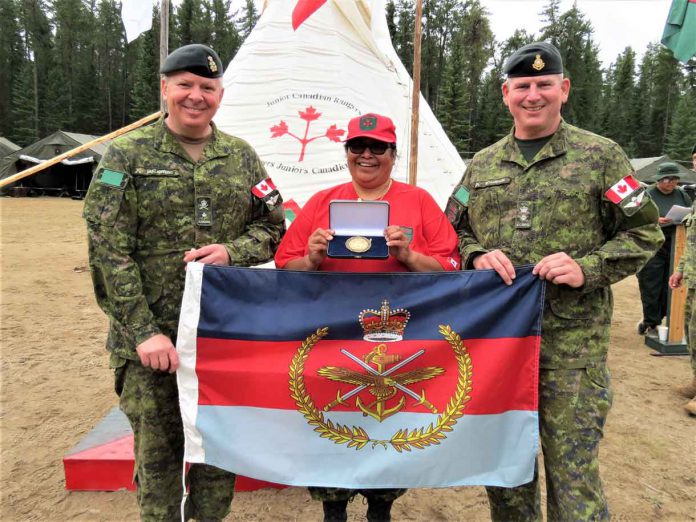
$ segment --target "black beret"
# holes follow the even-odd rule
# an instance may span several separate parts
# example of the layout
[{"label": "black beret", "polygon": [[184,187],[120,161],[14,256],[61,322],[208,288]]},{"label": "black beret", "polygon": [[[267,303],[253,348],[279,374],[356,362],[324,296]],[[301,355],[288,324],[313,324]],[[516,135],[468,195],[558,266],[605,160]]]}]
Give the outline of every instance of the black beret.
[{"label": "black beret", "polygon": [[546,75],[563,73],[563,65],[561,55],[558,49],[552,44],[545,42],[536,42],[524,46],[517,50],[509,57],[505,63],[503,71],[508,78]]},{"label": "black beret", "polygon": [[673,177],[681,179],[680,171],[678,165],[672,162],[664,162],[659,165],[656,176],[656,181],[662,179],[666,177]]},{"label": "black beret", "polygon": [[220,59],[216,53],[210,48],[201,44],[190,44],[178,48],[168,55],[159,72],[164,75],[182,71],[186,71],[207,78],[217,78],[223,76],[223,67]]}]

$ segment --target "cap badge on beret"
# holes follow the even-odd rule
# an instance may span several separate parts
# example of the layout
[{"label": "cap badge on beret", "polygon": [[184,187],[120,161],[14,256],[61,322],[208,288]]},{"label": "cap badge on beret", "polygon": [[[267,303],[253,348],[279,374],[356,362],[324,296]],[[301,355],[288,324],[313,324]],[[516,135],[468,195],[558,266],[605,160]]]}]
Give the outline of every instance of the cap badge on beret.
[{"label": "cap badge on beret", "polygon": [[217,73],[218,69],[217,65],[214,60],[212,56],[208,55],[207,57],[210,71],[213,73]]},{"label": "cap badge on beret", "polygon": [[373,116],[364,116],[360,118],[360,123],[359,125],[361,130],[372,130],[376,128],[377,124],[377,118]]},{"label": "cap badge on beret", "polygon": [[540,54],[536,54],[536,57],[532,65],[532,66],[536,71],[540,71],[543,70],[546,65],[544,61],[542,59]]}]

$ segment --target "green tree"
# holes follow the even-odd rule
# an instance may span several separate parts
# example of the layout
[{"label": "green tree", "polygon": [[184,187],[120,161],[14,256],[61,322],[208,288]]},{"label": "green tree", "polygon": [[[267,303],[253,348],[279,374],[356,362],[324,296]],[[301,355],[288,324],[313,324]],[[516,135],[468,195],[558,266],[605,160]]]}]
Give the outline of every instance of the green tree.
[{"label": "green tree", "polygon": [[60,73],[52,73],[53,80],[62,81],[61,88],[64,92],[57,92],[49,87],[49,93],[58,99],[47,101],[47,105],[64,107],[63,121],[58,123],[58,127],[62,127],[72,130],[80,127],[85,123],[93,122],[96,115],[95,107],[91,103],[95,89],[93,85],[87,90],[84,86],[85,82],[96,83],[96,79],[87,73],[93,68],[93,54],[94,26],[95,22],[93,13],[87,10],[82,0],[53,0],[54,14],[53,21],[55,29],[55,66],[61,69]]},{"label": "green tree", "polygon": [[435,112],[437,110],[438,102],[438,94],[444,71],[447,55],[447,50],[450,45],[456,22],[461,16],[463,9],[462,3],[456,0],[423,0],[423,12],[424,24],[421,48],[421,91]]},{"label": "green tree", "polygon": [[[636,130],[635,141],[637,150],[636,157],[650,157],[658,155],[660,151],[656,147],[650,128],[652,119],[655,82],[655,72],[657,56],[659,49],[659,44],[651,42],[646,49],[639,67],[635,93],[634,108],[632,117],[636,124]],[[604,106],[608,105],[608,101],[612,97],[606,94]]]},{"label": "green tree", "polygon": [[391,40],[395,42],[397,32],[396,21],[397,16],[396,11],[396,6],[393,0],[389,0],[386,4],[385,9],[385,14],[388,28]]},{"label": "green tree", "polygon": [[20,30],[18,5],[16,0],[0,0],[0,69],[2,73],[0,77],[0,135],[11,135],[14,123],[11,115],[13,86],[18,74],[25,62],[25,49]]},{"label": "green tree", "polygon": [[139,119],[158,110],[160,104],[159,71],[159,9],[156,4],[153,9],[153,28],[140,36],[132,45],[137,45],[136,58],[133,68],[133,79],[130,106],[130,115],[132,119]]},{"label": "green tree", "polygon": [[493,55],[493,37],[486,13],[478,0],[469,0],[458,9],[454,9],[455,24],[449,48],[437,106],[437,113],[443,126],[459,151],[466,156],[472,149],[473,131],[478,115],[483,86],[483,72]]},{"label": "green tree", "polygon": [[257,23],[259,16],[256,9],[254,0],[245,0],[245,3],[242,15],[239,21],[239,30],[242,40],[247,38]]},{"label": "green tree", "polygon": [[[27,86],[23,77],[23,87],[29,90],[21,94],[22,99],[31,94],[33,107],[30,120],[22,124],[33,127],[33,135],[38,137],[46,134],[46,127],[42,117],[45,112],[47,102],[48,78],[53,61],[52,28],[47,14],[48,8],[43,0],[22,0],[20,14],[25,36],[25,46],[31,68],[31,83]],[[13,89],[13,98],[15,97],[16,89]]]},{"label": "green tree", "polygon": [[696,142],[696,101],[696,60],[692,59],[686,68],[688,72],[683,82],[683,91],[680,96],[671,122],[667,137],[665,149],[672,159],[683,162],[691,168],[691,152]]},{"label": "green tree", "polygon": [[611,96],[605,100],[607,109],[603,129],[605,134],[622,146],[629,156],[635,156],[637,152],[636,136],[637,132],[637,122],[634,118],[635,114],[635,53],[631,47],[627,47],[612,67],[612,73],[609,79],[612,83],[611,90]]},{"label": "green tree", "polygon": [[216,51],[224,65],[227,65],[235,55],[241,43],[241,39],[234,22],[232,15],[230,13],[231,5],[231,0],[212,0],[211,9],[211,15],[214,31],[212,35],[211,46]]},{"label": "green tree", "polygon": [[13,83],[12,101],[11,132],[7,134],[11,140],[21,146],[26,146],[38,140],[39,138],[38,123],[38,116],[36,112],[34,84],[34,78],[35,66],[33,62],[29,61],[25,61],[18,72]]},{"label": "green tree", "polygon": [[413,46],[414,40],[415,9],[413,0],[399,0],[397,7],[397,32],[396,37],[393,41],[393,44],[400,60],[405,67],[409,74],[413,74],[413,56],[414,50]]},{"label": "green tree", "polygon": [[104,131],[111,131],[121,127],[126,122],[127,112],[124,100],[124,77],[127,68],[124,30],[120,21],[118,6],[114,0],[100,0],[98,7],[98,13],[96,23],[97,30],[95,36],[97,67],[97,80],[99,95],[96,109],[97,119],[102,125]]},{"label": "green tree", "polygon": [[212,37],[212,30],[211,7],[208,1],[201,0],[183,0],[176,12],[178,41],[179,46],[196,43],[211,45]]},{"label": "green tree", "polygon": [[564,118],[571,123],[590,130],[599,130],[599,97],[601,93],[602,78],[597,46],[593,42],[592,36],[593,30],[592,25],[575,5],[566,12],[559,14],[559,0],[552,0],[542,12],[549,24],[542,28],[540,39],[553,43],[560,51],[563,61],[566,75],[571,81],[571,95],[563,110]]},{"label": "green tree", "polygon": [[655,143],[655,148],[661,154],[665,149],[665,143],[676,106],[679,99],[679,91],[682,80],[681,66],[673,56],[670,50],[661,46],[657,54],[655,63],[653,96],[651,102],[652,107],[651,120],[649,124],[652,137]]},{"label": "green tree", "polygon": [[512,125],[512,118],[507,108],[502,101],[501,85],[505,80],[503,69],[505,62],[516,49],[534,41],[536,36],[528,33],[524,30],[516,30],[511,37],[500,44],[495,45],[496,52],[494,55],[492,68],[484,74],[481,86],[475,122],[472,131],[472,137],[470,155],[479,150],[496,142],[509,133]]}]

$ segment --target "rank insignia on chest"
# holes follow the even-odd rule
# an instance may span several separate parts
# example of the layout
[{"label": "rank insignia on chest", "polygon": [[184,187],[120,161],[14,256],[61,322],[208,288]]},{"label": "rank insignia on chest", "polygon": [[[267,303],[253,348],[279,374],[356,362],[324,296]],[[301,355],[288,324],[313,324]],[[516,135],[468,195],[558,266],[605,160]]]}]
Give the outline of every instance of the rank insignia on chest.
[{"label": "rank insignia on chest", "polygon": [[527,202],[521,202],[518,204],[515,222],[515,229],[531,229],[531,205]]},{"label": "rank insignia on chest", "polygon": [[198,196],[196,199],[196,203],[195,207],[196,211],[196,226],[212,226],[213,221],[212,198],[207,196]]}]

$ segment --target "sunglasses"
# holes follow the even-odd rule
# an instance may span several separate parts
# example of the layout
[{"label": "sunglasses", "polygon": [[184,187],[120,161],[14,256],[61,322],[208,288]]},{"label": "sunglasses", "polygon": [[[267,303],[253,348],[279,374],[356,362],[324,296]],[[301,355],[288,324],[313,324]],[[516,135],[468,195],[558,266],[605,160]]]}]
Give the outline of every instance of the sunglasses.
[{"label": "sunglasses", "polygon": [[347,149],[354,154],[362,154],[368,147],[372,154],[379,156],[384,154],[388,148],[389,149],[395,148],[394,144],[378,141],[368,141],[357,140],[347,143]]}]

